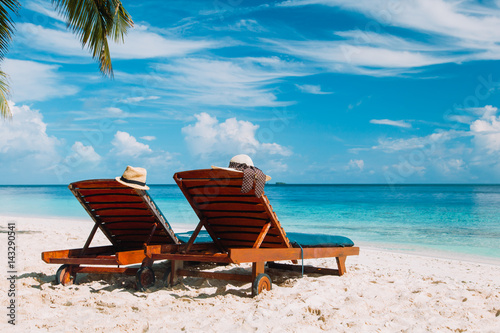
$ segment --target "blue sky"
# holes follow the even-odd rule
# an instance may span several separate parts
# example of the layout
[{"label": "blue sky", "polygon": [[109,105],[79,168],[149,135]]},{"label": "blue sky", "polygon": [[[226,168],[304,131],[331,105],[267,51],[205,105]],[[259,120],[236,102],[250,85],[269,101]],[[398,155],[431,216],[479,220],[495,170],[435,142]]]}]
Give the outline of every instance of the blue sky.
[{"label": "blue sky", "polygon": [[500,42],[500,1],[455,1],[433,0],[394,1],[370,0],[202,1],[122,1],[136,23],[123,44],[110,47],[115,74],[113,80],[102,77],[96,64],[51,8],[49,0],[24,1],[13,43],[1,68],[11,76],[13,120],[0,120],[0,184],[66,184],[76,180],[120,176],[127,165],[146,167],[148,171],[148,183],[171,183],[175,171],[226,165],[233,155],[247,152],[261,169],[278,181],[296,183],[500,183],[500,177]]}]

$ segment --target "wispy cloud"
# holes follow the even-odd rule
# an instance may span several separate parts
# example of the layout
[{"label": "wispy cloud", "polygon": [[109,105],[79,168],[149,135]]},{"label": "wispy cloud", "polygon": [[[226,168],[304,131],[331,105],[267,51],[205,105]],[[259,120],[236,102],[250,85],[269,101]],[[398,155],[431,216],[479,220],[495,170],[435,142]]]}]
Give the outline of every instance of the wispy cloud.
[{"label": "wispy cloud", "polygon": [[308,84],[302,85],[296,84],[295,86],[301,91],[305,93],[322,95],[325,94],[332,94],[332,92],[328,92],[322,91],[321,86],[319,85],[306,85]]},{"label": "wispy cloud", "polygon": [[158,96],[138,96],[136,97],[129,97],[125,99],[120,100],[121,103],[127,103],[125,104],[135,103],[139,103],[145,101],[157,100],[161,98]]},{"label": "wispy cloud", "polygon": [[64,79],[64,74],[58,71],[60,66],[56,65],[49,65],[38,62],[23,60],[5,59],[2,63],[2,70],[8,74],[11,87],[13,101],[17,102],[26,101],[42,101],[57,97],[62,97],[76,94],[79,90],[79,88],[71,84],[66,83]]},{"label": "wispy cloud", "polygon": [[[380,25],[378,30],[382,30],[384,26],[393,26],[406,29],[429,36],[427,40],[427,46],[422,47],[424,43],[418,43],[397,37],[366,31],[354,33],[350,32],[337,32],[337,35],[345,37],[356,37],[357,43],[349,43],[351,47],[364,44],[377,45],[380,49],[400,50],[426,52],[432,52],[426,56],[411,54],[403,55],[402,62],[397,62],[398,66],[405,65],[406,67],[425,66],[433,63],[469,61],[480,59],[486,59],[495,60],[499,59],[500,25],[500,10],[497,3],[484,3],[480,4],[470,1],[422,0],[394,2],[387,0],[363,0],[359,1],[337,0],[291,0],[282,2],[280,6],[293,6],[320,5],[340,8],[346,10],[360,13],[374,20],[373,23]],[[351,52],[361,51],[361,49],[355,48]],[[355,62],[361,60],[354,57]]]},{"label": "wispy cloud", "polygon": [[[397,49],[381,46],[368,46],[352,38],[348,40],[308,40],[304,41],[290,40],[281,40],[261,39],[273,51],[289,54],[309,62],[311,66],[328,70],[332,72],[349,73],[364,75],[379,76],[391,76],[406,73],[414,72],[420,67],[439,64],[456,61],[458,57],[444,56],[427,51],[416,51]],[[411,48],[417,48],[416,45]]]},{"label": "wispy cloud", "polygon": [[371,122],[369,123],[375,124],[386,125],[398,127],[406,128],[410,128],[413,126],[410,124],[403,120],[399,120],[395,121],[396,120],[382,119],[373,119],[369,121]]},{"label": "wispy cloud", "polygon": [[116,78],[124,82],[132,82],[145,81],[149,83],[148,89],[154,88],[156,96],[161,93],[168,97],[168,103],[184,106],[189,99],[190,105],[247,107],[269,107],[286,106],[294,103],[290,101],[278,101],[277,91],[273,86],[283,79],[289,77],[303,76],[308,74],[300,63],[288,62],[277,57],[259,58],[246,57],[227,59],[189,58],[174,59],[167,64],[160,64],[155,67],[151,74],[145,75],[139,75],[117,72]]},{"label": "wispy cloud", "polygon": [[[123,44],[110,43],[110,51],[114,59],[142,59],[166,57],[176,57],[183,56],[203,50],[223,47],[229,44],[227,42],[204,39],[178,39],[166,37],[154,32],[149,31],[148,27],[141,25],[137,25],[134,29],[130,30]],[[59,29],[53,29],[30,23],[21,23],[17,25],[19,33],[17,37],[23,43],[33,49],[66,56],[73,56],[89,58],[88,52],[82,49],[81,45],[77,39],[70,31]]]}]

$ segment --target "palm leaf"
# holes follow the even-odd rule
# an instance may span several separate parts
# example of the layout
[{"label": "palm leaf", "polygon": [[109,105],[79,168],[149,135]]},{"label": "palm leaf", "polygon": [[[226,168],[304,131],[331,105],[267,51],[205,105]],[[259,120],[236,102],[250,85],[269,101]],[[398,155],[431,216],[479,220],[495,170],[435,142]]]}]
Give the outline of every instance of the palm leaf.
[{"label": "palm leaf", "polygon": [[20,4],[17,0],[0,0],[0,59],[3,59],[7,51],[9,42],[11,41],[14,28],[14,25],[10,15],[10,12],[17,14]]},{"label": "palm leaf", "polygon": [[8,104],[9,91],[8,84],[8,76],[2,71],[0,71],[0,114],[2,118],[11,118],[12,116],[10,108]]},{"label": "palm leaf", "polygon": [[92,52],[92,57],[99,62],[101,72],[105,75],[113,76],[113,72],[108,43],[108,37],[117,42],[122,42],[128,28],[133,27],[133,21],[119,0],[52,0],[58,12],[62,14],[66,19],[68,28],[72,30],[79,38],[83,46],[88,48]]},{"label": "palm leaf", "polygon": [[[20,6],[19,2],[15,0],[0,0],[0,61],[4,58],[8,49],[8,45],[11,40],[14,29],[14,24],[10,16],[10,12],[17,14]],[[5,118],[10,118],[12,115],[7,101],[9,96],[8,77],[4,72],[0,71],[0,117]]]}]

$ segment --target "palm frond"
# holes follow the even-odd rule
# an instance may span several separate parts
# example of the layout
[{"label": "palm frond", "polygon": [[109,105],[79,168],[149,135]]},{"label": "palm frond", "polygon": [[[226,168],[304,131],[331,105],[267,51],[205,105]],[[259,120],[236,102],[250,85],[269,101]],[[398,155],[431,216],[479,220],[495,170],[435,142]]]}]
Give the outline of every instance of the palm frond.
[{"label": "palm frond", "polygon": [[8,98],[10,95],[8,85],[8,76],[2,71],[0,71],[0,114],[2,118],[11,118],[12,116],[10,108],[8,104]]},{"label": "palm frond", "polygon": [[133,21],[119,0],[52,0],[58,12],[62,14],[66,19],[68,28],[72,30],[79,38],[83,46],[88,48],[91,52],[93,58],[100,62],[100,71],[105,75],[113,76],[113,72],[108,43],[108,37],[117,42],[123,41],[124,36],[127,32],[127,29],[133,26]]},{"label": "palm frond", "polygon": [[[0,61],[4,58],[6,53],[14,31],[14,24],[10,15],[11,13],[17,14],[21,4],[16,0],[0,0]],[[12,116],[8,101],[8,97],[10,96],[8,82],[8,76],[2,71],[0,71],[0,118],[11,118]]]},{"label": "palm frond", "polygon": [[9,42],[11,41],[14,28],[14,24],[10,15],[11,12],[17,14],[20,7],[20,3],[16,0],[0,0],[0,60],[3,59],[7,51]]}]

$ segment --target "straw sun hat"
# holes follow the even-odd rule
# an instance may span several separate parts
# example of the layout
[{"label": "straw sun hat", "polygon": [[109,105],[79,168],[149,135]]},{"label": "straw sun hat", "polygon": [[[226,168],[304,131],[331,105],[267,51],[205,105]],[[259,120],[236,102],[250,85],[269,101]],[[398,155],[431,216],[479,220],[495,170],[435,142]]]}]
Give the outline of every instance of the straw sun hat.
[{"label": "straw sun hat", "polygon": [[[248,166],[254,166],[252,159],[247,155],[245,154],[239,154],[241,155],[237,155],[232,158],[231,157],[230,163],[246,164]],[[234,169],[235,168],[211,166],[213,170],[214,169],[221,169],[233,171],[242,172],[242,171]],[[271,176],[266,175],[266,181],[267,181],[271,180]]]},{"label": "straw sun hat", "polygon": [[149,190],[149,188],[146,184],[146,177],[147,173],[146,169],[138,167],[127,166],[127,167],[122,176],[114,178],[119,182],[124,185],[134,188],[144,190]]}]

